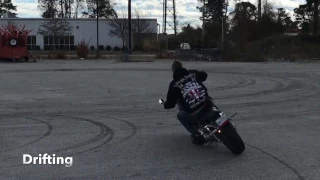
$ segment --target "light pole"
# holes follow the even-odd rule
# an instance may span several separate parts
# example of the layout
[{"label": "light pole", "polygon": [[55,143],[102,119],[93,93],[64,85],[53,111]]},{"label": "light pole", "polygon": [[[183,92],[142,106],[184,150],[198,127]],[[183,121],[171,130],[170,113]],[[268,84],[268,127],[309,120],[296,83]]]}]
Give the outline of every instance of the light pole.
[{"label": "light pole", "polygon": [[131,0],[128,0],[128,33],[129,43],[128,50],[131,55],[132,51],[130,50],[132,50],[131,45],[132,47],[131,39],[132,41],[131,37],[132,39],[132,34],[131,19]]},{"label": "light pole", "polygon": [[157,25],[159,27],[157,31],[158,31],[157,34],[157,43],[159,40],[160,28],[160,24],[158,22]]},{"label": "light pole", "polygon": [[158,55],[161,55],[161,47],[159,38],[160,32],[160,25],[161,24],[157,23],[158,28],[156,29],[158,29],[157,32],[158,30],[157,35],[157,40],[158,48],[157,46],[158,50]]}]

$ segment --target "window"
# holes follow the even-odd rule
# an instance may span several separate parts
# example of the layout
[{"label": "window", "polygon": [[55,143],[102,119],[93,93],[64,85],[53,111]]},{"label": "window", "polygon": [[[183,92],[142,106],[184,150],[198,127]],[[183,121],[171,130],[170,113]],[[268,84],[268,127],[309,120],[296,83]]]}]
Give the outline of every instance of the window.
[{"label": "window", "polygon": [[74,36],[61,36],[57,37],[49,36],[44,36],[44,50],[53,50],[55,46],[56,51],[57,50],[74,50]]},{"label": "window", "polygon": [[44,44],[49,44],[48,37],[49,36],[44,36]]},{"label": "window", "polygon": [[36,40],[36,36],[27,36],[27,49],[30,50],[37,50]]}]

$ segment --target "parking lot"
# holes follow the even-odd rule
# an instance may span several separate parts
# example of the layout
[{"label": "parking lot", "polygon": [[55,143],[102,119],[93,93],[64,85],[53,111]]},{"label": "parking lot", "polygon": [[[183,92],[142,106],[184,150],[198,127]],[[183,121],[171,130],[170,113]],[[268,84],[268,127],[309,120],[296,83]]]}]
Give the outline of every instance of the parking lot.
[{"label": "parking lot", "polygon": [[[117,63],[110,61],[63,61],[40,61],[36,63],[0,63],[0,70],[0,115],[0,149],[1,153],[0,166],[0,179],[22,179],[26,180],[47,179],[164,179],[265,180],[275,179],[284,180],[320,180],[320,117],[320,101],[320,63],[251,63],[185,62],[185,67],[207,71],[209,75],[205,84],[218,107],[229,115],[239,112],[234,121],[242,138],[246,144],[246,150],[241,156],[235,156],[222,144],[199,147],[191,144],[190,136],[176,118],[177,109],[165,110],[158,103],[158,99],[166,97],[167,89],[172,78],[171,61],[166,60],[151,62],[129,63]],[[70,168],[63,165],[23,165],[23,154],[38,156],[45,153],[62,157],[73,156],[73,164]]]}]

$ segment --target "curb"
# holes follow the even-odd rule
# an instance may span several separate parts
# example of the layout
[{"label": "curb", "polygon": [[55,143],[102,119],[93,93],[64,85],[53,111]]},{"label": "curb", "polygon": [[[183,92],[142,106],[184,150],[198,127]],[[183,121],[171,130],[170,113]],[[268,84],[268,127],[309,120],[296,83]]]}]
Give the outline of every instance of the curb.
[{"label": "curb", "polygon": [[[125,55],[102,55],[98,58],[94,55],[88,55],[88,57],[86,58],[80,58],[76,55],[66,55],[66,58],[49,58],[48,55],[35,55],[34,58],[37,59],[41,60],[45,59],[50,60],[59,60],[57,59],[66,60],[88,60],[95,59],[93,60],[100,59],[110,59],[108,60],[116,59],[114,60],[119,59],[119,60]],[[138,59],[157,59],[157,56],[155,55],[132,55],[128,56],[133,60]]]}]

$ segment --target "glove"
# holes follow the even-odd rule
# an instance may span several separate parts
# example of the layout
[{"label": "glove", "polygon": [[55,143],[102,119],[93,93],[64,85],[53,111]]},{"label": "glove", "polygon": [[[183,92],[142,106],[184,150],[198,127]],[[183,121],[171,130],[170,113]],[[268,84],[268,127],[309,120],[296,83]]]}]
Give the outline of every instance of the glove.
[{"label": "glove", "polygon": [[163,105],[164,104],[164,100],[163,99],[159,99],[159,103]]}]

